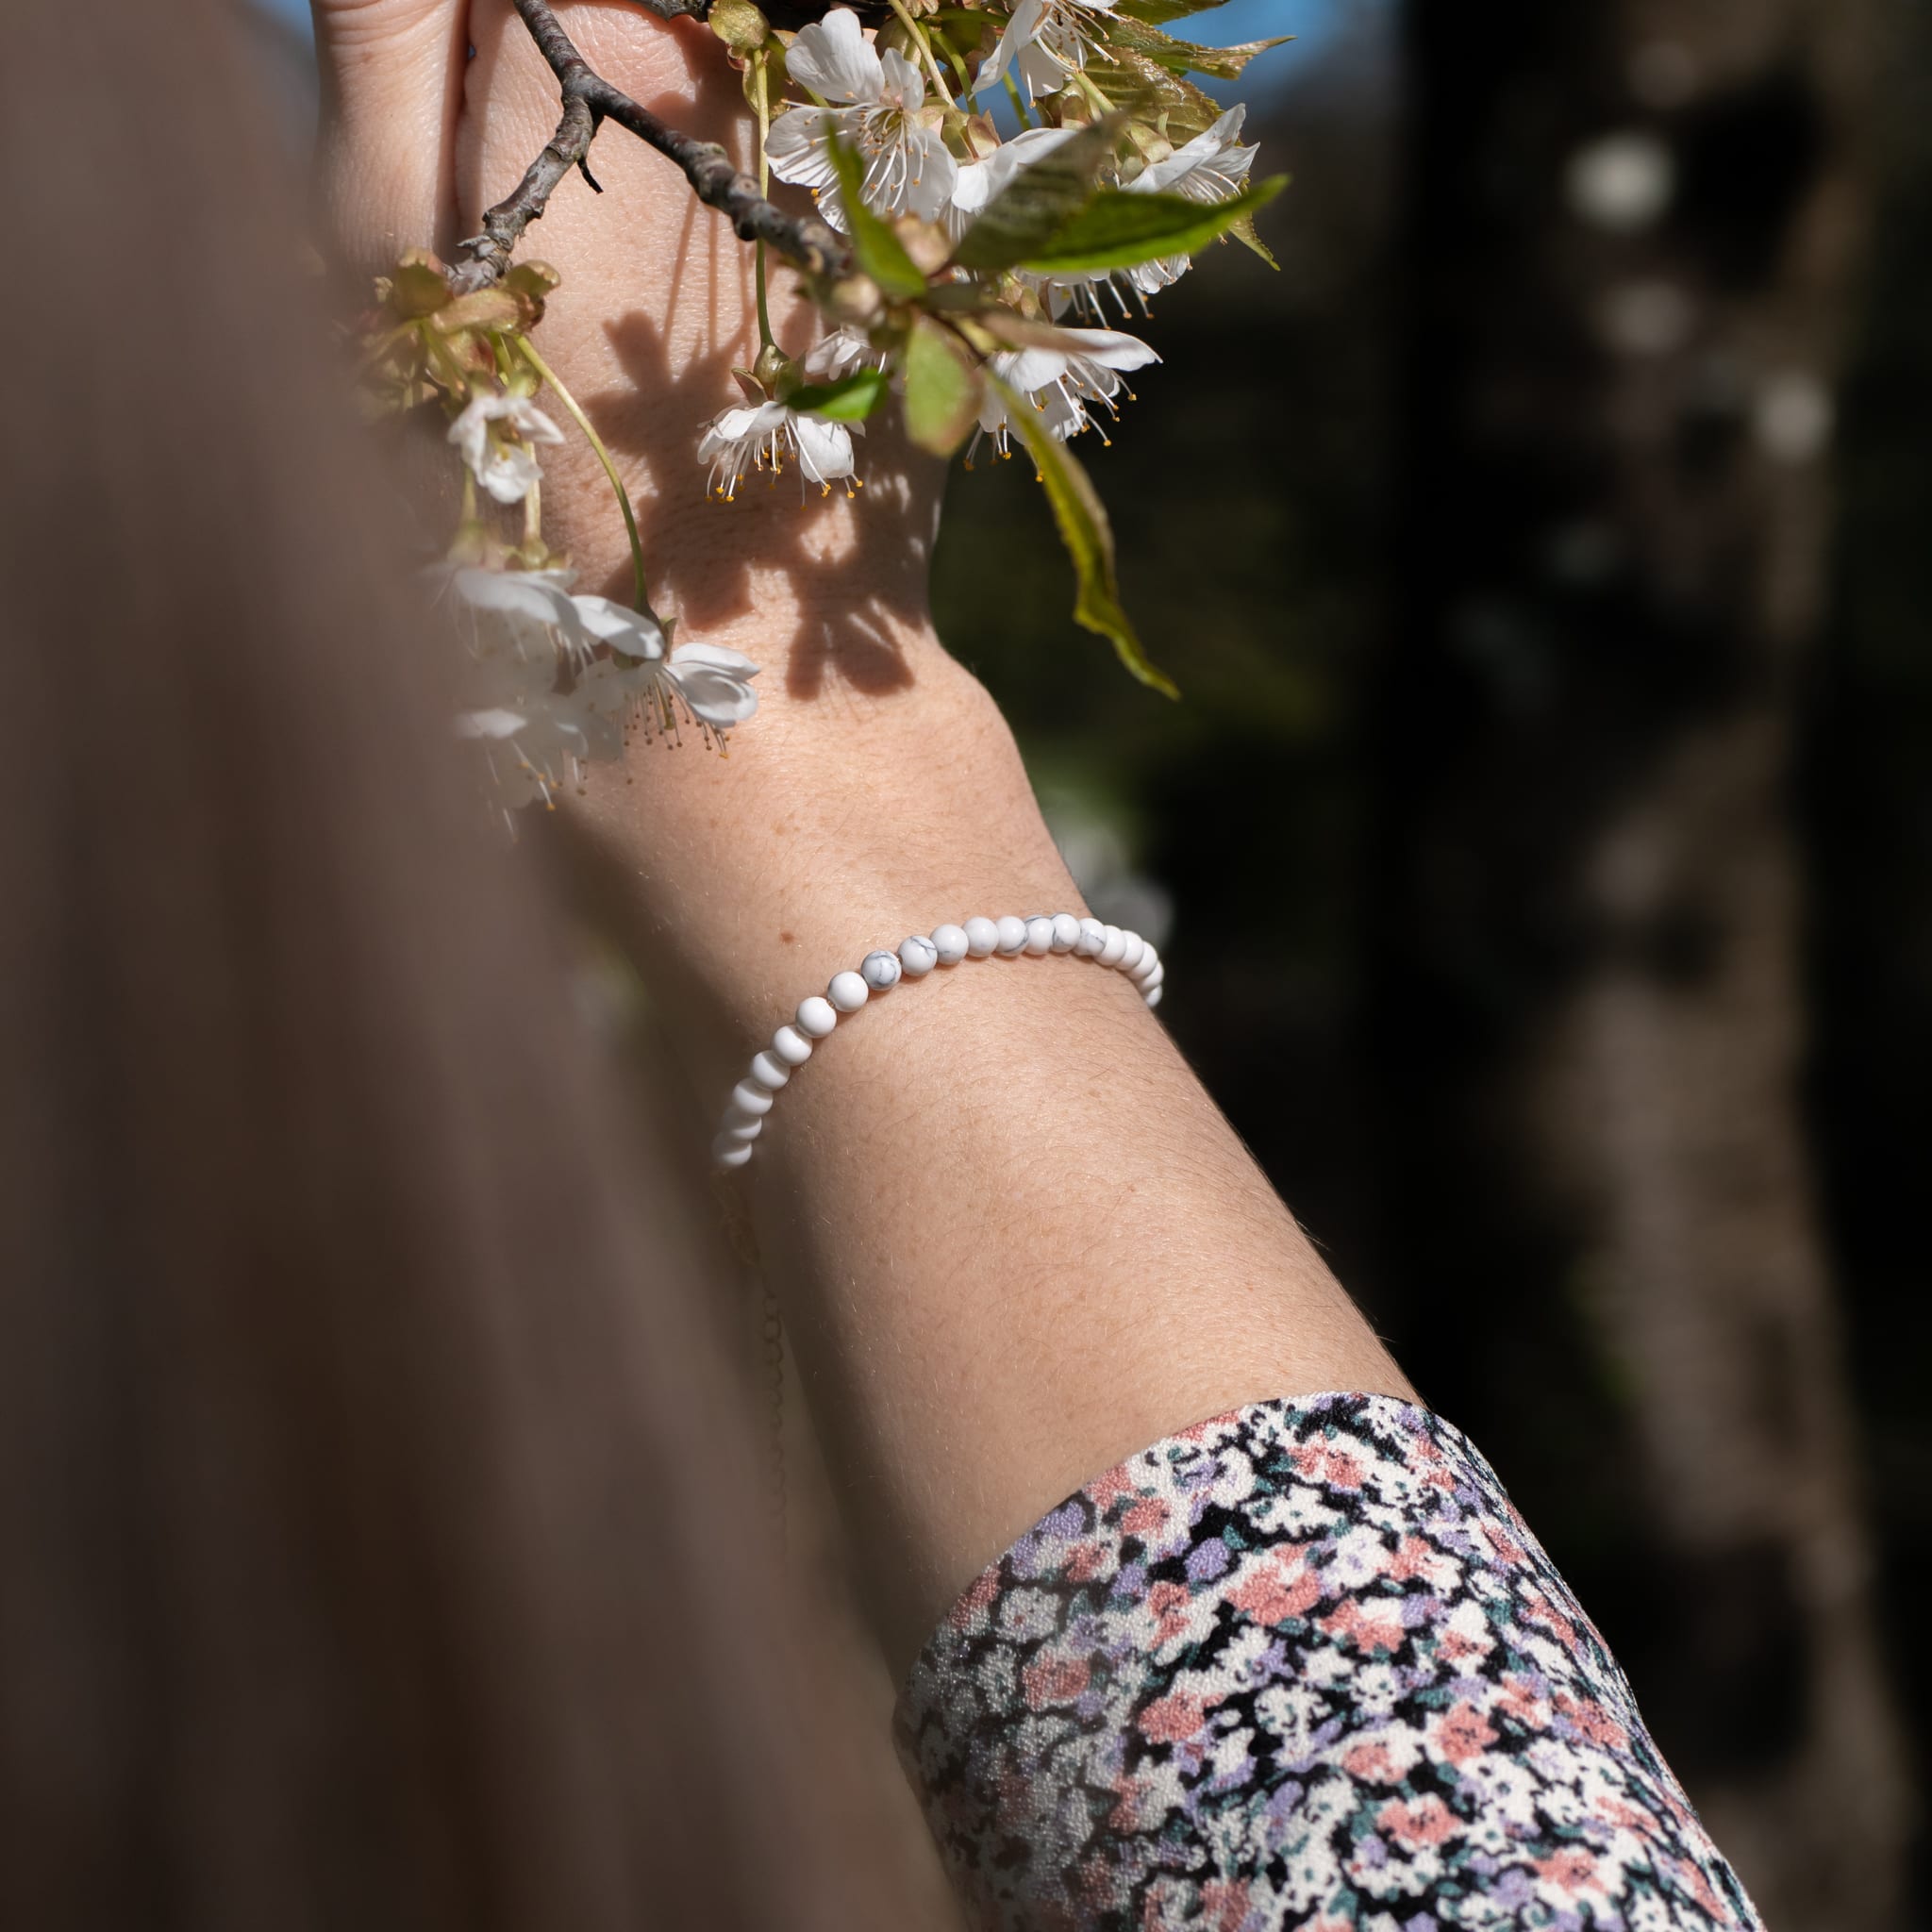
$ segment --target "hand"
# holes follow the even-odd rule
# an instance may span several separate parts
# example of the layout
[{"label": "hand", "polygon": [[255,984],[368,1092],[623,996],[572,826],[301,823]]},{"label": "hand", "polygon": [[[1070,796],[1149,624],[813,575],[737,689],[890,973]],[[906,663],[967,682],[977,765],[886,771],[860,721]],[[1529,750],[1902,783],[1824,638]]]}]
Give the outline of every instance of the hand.
[{"label": "hand", "polygon": [[[669,164],[621,128],[607,125],[591,151],[601,196],[578,176],[566,177],[520,247],[562,274],[537,341],[609,444],[638,508],[655,606],[678,621],[678,638],[731,644],[763,666],[758,716],[734,736],[728,764],[645,745],[632,751],[627,777],[600,766],[576,809],[607,834],[656,926],[732,1023],[784,1010],[866,934],[894,938],[974,904],[1076,904],[997,712],[938,644],[927,614],[925,575],[936,523],[940,465],[910,454],[880,422],[866,426],[863,491],[805,496],[790,473],[731,504],[709,501],[694,452],[706,421],[741,398],[729,373],[758,349],[749,252]],[[507,0],[315,0],[325,99],[324,185],[342,248],[370,270],[427,241],[449,254],[543,147],[559,114],[556,81]],[[697,22],[663,23],[635,8],[563,0],[558,18],[593,67],[667,121],[752,160],[752,122],[721,43]],[[545,453],[545,536],[573,556],[584,587],[629,594],[622,525],[601,469],[576,439]],[[818,326],[782,265],[773,273],[773,314],[787,347],[804,349]]]}]

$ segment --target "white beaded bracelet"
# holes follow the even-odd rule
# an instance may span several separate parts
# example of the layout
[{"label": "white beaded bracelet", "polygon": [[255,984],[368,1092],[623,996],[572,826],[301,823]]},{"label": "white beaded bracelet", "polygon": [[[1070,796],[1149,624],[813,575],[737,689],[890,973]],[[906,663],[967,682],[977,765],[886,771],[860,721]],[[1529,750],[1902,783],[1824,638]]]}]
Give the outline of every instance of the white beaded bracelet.
[{"label": "white beaded bracelet", "polygon": [[747,1074],[734,1089],[712,1150],[720,1170],[740,1169],[749,1162],[776,1094],[812,1054],[816,1042],[830,1035],[842,1016],[854,1014],[874,996],[891,991],[903,977],[918,979],[938,968],[989,957],[1074,955],[1120,971],[1137,986],[1149,1008],[1160,1004],[1165,970],[1155,947],[1138,935],[1090,917],[1060,913],[1055,915],[976,917],[906,938],[894,953],[875,949],[856,969],[834,974],[824,995],[810,995],[801,1003],[791,1023],[778,1027],[769,1045],[754,1056]]}]

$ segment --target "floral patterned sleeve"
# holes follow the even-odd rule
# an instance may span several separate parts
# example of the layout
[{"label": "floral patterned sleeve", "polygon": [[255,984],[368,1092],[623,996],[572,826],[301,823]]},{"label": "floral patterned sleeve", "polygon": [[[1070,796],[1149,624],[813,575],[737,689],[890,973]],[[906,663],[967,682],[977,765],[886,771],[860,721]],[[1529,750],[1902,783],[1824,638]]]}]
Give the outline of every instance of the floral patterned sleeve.
[{"label": "floral patterned sleeve", "polygon": [[1049,1515],[968,1590],[914,1666],[896,1713],[898,1743],[960,1890],[983,1926],[1243,1932],[1445,1932],[1448,1927],[1565,1928],[1565,1932],[1697,1932],[1761,1924],[1647,1735],[1624,1675],[1482,1457],[1457,1430],[1425,1410],[1384,1396],[1334,1395],[1257,1404],[1184,1430],[1099,1477]]}]

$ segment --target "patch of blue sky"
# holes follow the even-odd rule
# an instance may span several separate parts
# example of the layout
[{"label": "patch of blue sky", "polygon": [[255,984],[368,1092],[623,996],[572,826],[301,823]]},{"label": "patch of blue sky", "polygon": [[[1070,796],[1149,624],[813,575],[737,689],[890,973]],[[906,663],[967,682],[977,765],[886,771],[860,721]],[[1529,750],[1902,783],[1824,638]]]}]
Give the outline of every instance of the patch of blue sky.
[{"label": "patch of blue sky", "polygon": [[[1208,91],[1221,98],[1258,100],[1314,78],[1327,55],[1353,29],[1375,24],[1391,9],[1396,0],[1225,0],[1223,5],[1171,24],[1169,31],[1208,45],[1228,45],[1286,34],[1295,37],[1289,44],[1257,58],[1239,82],[1207,82]],[[311,30],[308,0],[256,0],[267,11],[308,33]]]}]

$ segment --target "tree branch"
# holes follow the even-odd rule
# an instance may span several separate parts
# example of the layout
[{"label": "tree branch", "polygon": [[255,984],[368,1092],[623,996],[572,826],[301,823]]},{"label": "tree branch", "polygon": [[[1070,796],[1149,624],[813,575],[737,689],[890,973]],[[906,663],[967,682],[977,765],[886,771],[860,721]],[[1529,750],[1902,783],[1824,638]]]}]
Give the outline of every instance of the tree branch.
[{"label": "tree branch", "polygon": [[[812,275],[839,273],[850,262],[845,242],[816,215],[790,216],[759,193],[756,182],[737,169],[722,145],[699,141],[668,125],[591,69],[564,32],[547,0],[513,0],[517,12],[558,79],[564,109],[557,131],[510,196],[487,211],[480,234],[462,244],[466,258],[452,270],[450,280],[458,294],[492,285],[507,271],[511,252],[530,222],[541,219],[550,194],[574,166],[585,170],[590,144],[605,119],[618,124],[679,167],[698,200],[725,215],[741,241],[761,241],[780,257]],[[710,0],[639,0],[664,19],[708,11]]]}]

